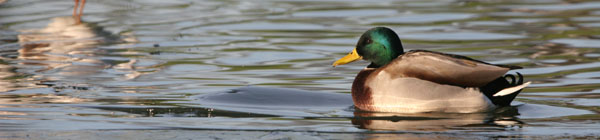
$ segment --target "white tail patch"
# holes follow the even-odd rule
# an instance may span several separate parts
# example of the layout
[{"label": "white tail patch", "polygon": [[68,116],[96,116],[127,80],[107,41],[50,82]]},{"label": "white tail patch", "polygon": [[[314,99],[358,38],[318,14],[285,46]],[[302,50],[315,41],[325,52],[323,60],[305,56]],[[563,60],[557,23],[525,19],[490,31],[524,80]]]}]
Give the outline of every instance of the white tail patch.
[{"label": "white tail patch", "polygon": [[494,97],[499,96],[503,96],[511,94],[515,92],[528,86],[531,82],[530,80],[529,82],[527,82],[523,84],[517,86],[504,89],[500,91],[493,95]]}]

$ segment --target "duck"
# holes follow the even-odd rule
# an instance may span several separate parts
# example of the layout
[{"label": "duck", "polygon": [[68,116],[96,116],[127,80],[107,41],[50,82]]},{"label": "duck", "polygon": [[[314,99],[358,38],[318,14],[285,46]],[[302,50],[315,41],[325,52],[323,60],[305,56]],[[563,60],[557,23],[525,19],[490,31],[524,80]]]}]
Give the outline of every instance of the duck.
[{"label": "duck", "polygon": [[335,67],[359,60],[365,60],[371,63],[357,74],[352,84],[351,93],[355,108],[362,111],[375,112],[418,113],[436,112],[459,113],[489,112],[501,107],[509,106],[522,89],[528,86],[531,82],[523,83],[523,76],[516,71],[517,76],[507,73],[508,71],[523,68],[519,66],[492,64],[460,55],[418,49],[405,52],[399,36],[391,29],[386,27],[376,27],[368,30],[361,35],[354,49],[350,53],[331,64]]}]

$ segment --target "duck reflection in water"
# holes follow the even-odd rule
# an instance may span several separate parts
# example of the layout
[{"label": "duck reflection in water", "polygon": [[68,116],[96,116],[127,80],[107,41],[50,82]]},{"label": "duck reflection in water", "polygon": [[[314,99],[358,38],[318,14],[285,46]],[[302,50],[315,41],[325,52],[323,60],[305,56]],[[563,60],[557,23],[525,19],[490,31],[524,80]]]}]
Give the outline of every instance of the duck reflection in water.
[{"label": "duck reflection in water", "polygon": [[417,131],[436,131],[459,130],[471,130],[494,129],[503,130],[509,127],[514,127],[512,126],[520,127],[523,123],[516,118],[515,116],[519,115],[517,107],[505,107],[495,110],[497,111],[486,113],[418,113],[414,114],[398,113],[369,112],[355,111],[354,116],[351,121],[353,125],[360,129],[379,130]]},{"label": "duck reflection in water", "polygon": [[65,79],[69,79],[69,82],[86,82],[86,76],[102,74],[105,68],[111,68],[115,69],[124,75],[116,78],[125,80],[137,78],[141,73],[137,72],[133,66],[136,60],[132,59],[124,61],[120,60],[102,59],[97,54],[103,54],[110,53],[110,50],[98,48],[99,45],[106,44],[137,42],[136,38],[126,33],[122,35],[115,35],[105,30],[100,26],[94,23],[89,23],[81,20],[82,13],[85,0],[81,1],[79,13],[76,12],[80,1],[76,0],[75,8],[72,16],[56,17],[51,19],[50,23],[45,27],[41,29],[31,29],[21,30],[18,39],[21,47],[18,51],[18,59],[22,60],[20,63],[27,66],[44,66],[41,68],[37,67],[35,71],[37,74],[32,77],[43,82],[46,81],[56,81]]},{"label": "duck reflection in water", "polygon": [[[43,65],[48,67],[37,72],[41,72],[51,70],[59,71],[60,75],[69,76],[79,76],[96,74],[106,68],[114,65],[113,62],[100,60],[95,55],[105,51],[96,47],[102,43],[112,43],[124,41],[119,37],[103,30],[103,28],[93,24],[83,22],[79,23],[72,17],[56,17],[49,23],[47,27],[40,29],[22,30],[23,34],[17,35],[22,48],[18,50],[19,57],[17,58],[30,61],[23,61],[24,64],[31,65]],[[129,60],[131,62],[123,64],[133,64],[136,60]],[[133,39],[125,39],[128,40],[135,40]]]}]

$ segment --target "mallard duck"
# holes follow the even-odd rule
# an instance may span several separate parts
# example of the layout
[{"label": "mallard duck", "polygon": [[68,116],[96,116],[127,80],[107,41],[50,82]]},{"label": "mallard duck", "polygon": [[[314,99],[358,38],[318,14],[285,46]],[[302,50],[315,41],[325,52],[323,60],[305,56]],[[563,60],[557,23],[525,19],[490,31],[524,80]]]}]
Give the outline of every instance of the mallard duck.
[{"label": "mallard duck", "polygon": [[[352,85],[352,95],[355,107],[364,111],[410,113],[431,112],[469,113],[478,112],[486,112],[502,106],[508,106],[521,90],[531,83],[523,83],[523,76],[517,72],[518,77],[506,73],[510,70],[522,68],[517,66],[491,64],[464,56],[424,50],[413,50],[404,52],[400,39],[394,31],[385,27],[375,27],[362,34],[354,50],[347,55],[333,63],[333,67],[362,59],[372,63],[358,73]],[[512,79],[510,83],[507,79]]]}]

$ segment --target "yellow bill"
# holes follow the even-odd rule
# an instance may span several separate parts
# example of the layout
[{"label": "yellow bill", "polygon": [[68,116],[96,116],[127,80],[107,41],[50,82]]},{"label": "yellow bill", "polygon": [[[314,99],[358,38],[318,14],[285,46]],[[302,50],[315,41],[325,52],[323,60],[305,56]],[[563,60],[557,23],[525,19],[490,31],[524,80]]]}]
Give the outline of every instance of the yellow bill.
[{"label": "yellow bill", "polygon": [[358,55],[357,51],[356,50],[355,48],[354,50],[347,55],[340,59],[336,61],[332,64],[334,67],[338,65],[341,65],[349,63],[357,60],[362,59],[362,57]]}]

